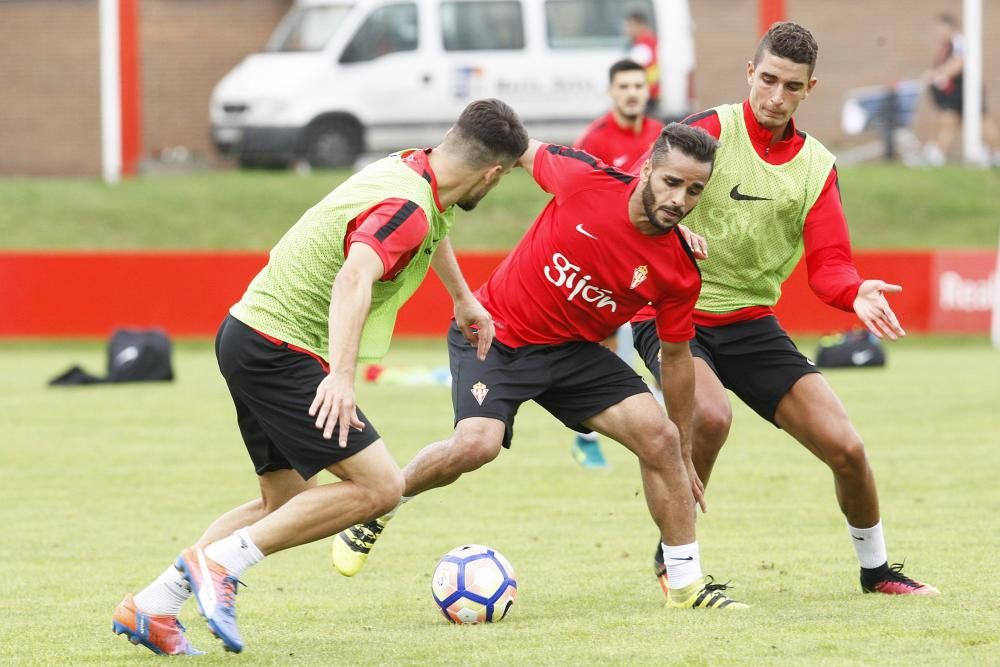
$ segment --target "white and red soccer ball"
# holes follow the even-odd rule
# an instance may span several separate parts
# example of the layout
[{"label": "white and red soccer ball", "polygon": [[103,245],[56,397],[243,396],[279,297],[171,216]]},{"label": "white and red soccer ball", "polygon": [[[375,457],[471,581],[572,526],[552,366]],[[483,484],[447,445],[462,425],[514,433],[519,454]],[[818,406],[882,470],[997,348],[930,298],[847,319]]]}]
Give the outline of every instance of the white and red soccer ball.
[{"label": "white and red soccer ball", "polygon": [[431,586],[434,599],[447,620],[457,624],[474,624],[488,622],[498,622],[504,618],[513,604],[517,593],[517,583],[514,571],[508,560],[498,552],[486,546],[471,544],[458,547],[448,552],[439,562],[432,577]]}]

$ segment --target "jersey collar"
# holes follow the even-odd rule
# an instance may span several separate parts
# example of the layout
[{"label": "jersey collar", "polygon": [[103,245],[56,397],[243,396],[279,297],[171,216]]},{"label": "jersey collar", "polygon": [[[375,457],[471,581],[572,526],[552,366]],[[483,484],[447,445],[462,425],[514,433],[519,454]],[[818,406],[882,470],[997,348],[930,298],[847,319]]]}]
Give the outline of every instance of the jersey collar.
[{"label": "jersey collar", "polygon": [[411,167],[415,172],[419,174],[430,184],[435,205],[439,212],[444,212],[445,208],[441,203],[439,197],[437,180],[428,158],[433,149],[428,148],[424,149],[414,149],[401,152],[400,155],[404,163]]},{"label": "jersey collar", "polygon": [[771,150],[791,146],[797,136],[797,129],[794,118],[790,118],[783,138],[774,144],[770,143],[773,136],[772,131],[761,125],[754,114],[748,99],[743,102],[743,110],[745,123],[752,141],[760,153],[769,146]]},{"label": "jersey collar", "polygon": [[794,118],[790,119],[785,132],[785,137],[773,144],[770,143],[773,133],[759,123],[753,113],[748,100],[743,103],[744,123],[753,147],[758,156],[770,164],[782,164],[791,160],[805,144],[805,134],[797,130]]},{"label": "jersey collar", "polygon": [[644,116],[640,129],[637,131],[633,130],[631,126],[625,127],[619,124],[617,119],[613,111],[609,111],[607,117],[609,123],[620,133],[632,137],[641,136],[648,126],[649,118]]}]

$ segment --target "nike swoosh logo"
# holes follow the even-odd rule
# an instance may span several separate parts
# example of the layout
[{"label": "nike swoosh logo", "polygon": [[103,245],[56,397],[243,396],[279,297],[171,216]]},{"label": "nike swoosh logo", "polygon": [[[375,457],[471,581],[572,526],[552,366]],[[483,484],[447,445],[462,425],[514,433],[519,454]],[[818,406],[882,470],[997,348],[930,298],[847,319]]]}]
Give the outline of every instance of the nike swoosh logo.
[{"label": "nike swoosh logo", "polygon": [[582,223],[576,226],[576,230],[580,233],[593,239],[598,241],[597,237],[586,231],[583,227]]},{"label": "nike swoosh logo", "polygon": [[693,561],[693,557],[689,556],[684,558],[670,557],[670,560],[683,561]]},{"label": "nike swoosh logo", "polygon": [[733,200],[758,201],[772,201],[771,198],[760,197],[751,195],[747,195],[739,192],[739,183],[732,188],[730,192],[730,196]]},{"label": "nike swoosh logo", "polygon": [[852,536],[855,540],[860,541],[865,541],[863,537],[853,536]]}]

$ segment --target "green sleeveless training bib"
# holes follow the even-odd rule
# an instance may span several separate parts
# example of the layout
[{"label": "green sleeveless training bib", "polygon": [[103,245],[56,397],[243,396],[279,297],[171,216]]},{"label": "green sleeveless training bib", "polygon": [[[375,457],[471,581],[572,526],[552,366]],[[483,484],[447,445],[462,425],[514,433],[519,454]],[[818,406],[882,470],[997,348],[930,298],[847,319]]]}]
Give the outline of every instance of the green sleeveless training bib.
[{"label": "green sleeveless training bib", "polygon": [[697,207],[683,222],[695,231],[707,238],[710,257],[700,263],[703,285],[696,308],[702,311],[721,313],[756,305],[773,306],[780,296],[780,286],[793,270],[803,251],[803,226],[805,217],[820,194],[835,160],[834,155],[811,136],[806,136],[805,144],[792,160],[780,165],[767,164],[755,151],[746,127],[741,103],[716,107],[721,124],[720,142],[713,174]]},{"label": "green sleeveless training bib", "polygon": [[415,202],[424,212],[430,224],[427,236],[409,264],[391,281],[378,281],[373,284],[371,306],[360,341],[359,360],[378,360],[388,350],[397,312],[418,287],[426,275],[437,243],[446,236],[454,220],[454,207],[438,212],[430,183],[403,162],[399,153],[373,163],[355,174],[308,211],[288,231],[271,251],[268,263],[252,281],[240,301],[230,309],[232,315],[249,326],[281,340],[307,349],[325,359],[329,356],[328,323],[332,284],[345,259],[344,239],[348,223],[375,204],[390,198],[402,198]]}]

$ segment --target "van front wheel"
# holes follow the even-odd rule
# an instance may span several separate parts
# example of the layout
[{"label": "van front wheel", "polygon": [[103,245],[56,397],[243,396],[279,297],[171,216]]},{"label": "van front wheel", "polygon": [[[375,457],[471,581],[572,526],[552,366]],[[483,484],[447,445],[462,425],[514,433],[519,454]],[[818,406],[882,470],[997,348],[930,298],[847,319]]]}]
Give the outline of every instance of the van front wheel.
[{"label": "van front wheel", "polygon": [[338,121],[323,121],[316,124],[310,129],[305,150],[305,157],[312,168],[339,168],[353,166],[361,151],[361,143],[358,131],[349,124]]}]

